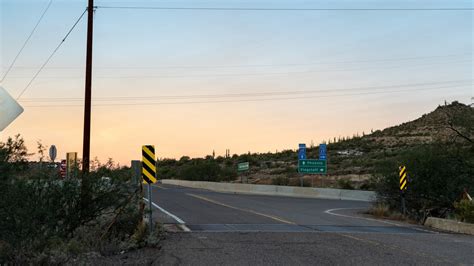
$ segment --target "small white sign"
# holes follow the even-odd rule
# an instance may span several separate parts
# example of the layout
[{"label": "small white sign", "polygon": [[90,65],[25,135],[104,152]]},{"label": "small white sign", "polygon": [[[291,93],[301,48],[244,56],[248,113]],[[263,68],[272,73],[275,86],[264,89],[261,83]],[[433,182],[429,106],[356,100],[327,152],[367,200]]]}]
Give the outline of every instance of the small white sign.
[{"label": "small white sign", "polygon": [[49,154],[51,161],[53,161],[54,162],[56,158],[57,154],[57,149],[55,145],[51,145],[51,146],[49,150]]},{"label": "small white sign", "polygon": [[18,103],[15,99],[10,96],[10,95],[4,88],[0,87],[0,131],[2,131],[21,114],[24,110]]}]

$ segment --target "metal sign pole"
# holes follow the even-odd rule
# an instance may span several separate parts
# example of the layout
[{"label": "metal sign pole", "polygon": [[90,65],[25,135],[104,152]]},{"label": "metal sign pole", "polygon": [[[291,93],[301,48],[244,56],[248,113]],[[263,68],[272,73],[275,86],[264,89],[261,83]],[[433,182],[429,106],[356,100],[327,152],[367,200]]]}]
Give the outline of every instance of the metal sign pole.
[{"label": "metal sign pole", "polygon": [[155,149],[153,145],[142,145],[142,177],[145,182],[148,183],[148,192],[149,214],[149,222],[150,234],[152,231],[152,189],[151,184],[157,182],[156,165],[156,160]]},{"label": "metal sign pole", "polygon": [[401,210],[403,215],[405,216],[406,214],[405,196],[404,193],[405,195],[404,191],[401,191],[401,206],[402,210]]},{"label": "metal sign pole", "polygon": [[152,231],[152,227],[153,229],[152,222],[152,193],[151,184],[148,184],[148,195],[149,211],[149,228],[150,234]]}]

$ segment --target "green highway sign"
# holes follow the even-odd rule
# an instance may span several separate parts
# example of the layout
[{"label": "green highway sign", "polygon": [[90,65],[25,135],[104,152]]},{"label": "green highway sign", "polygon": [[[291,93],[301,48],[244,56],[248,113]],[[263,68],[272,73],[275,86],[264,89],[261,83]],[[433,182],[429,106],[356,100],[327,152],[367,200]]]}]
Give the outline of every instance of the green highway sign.
[{"label": "green highway sign", "polygon": [[242,162],[244,163],[239,163],[238,166],[238,171],[244,171],[249,170],[249,162]]},{"label": "green highway sign", "polygon": [[327,173],[327,169],[326,160],[312,160],[306,159],[308,160],[299,160],[298,163],[298,173],[317,174],[325,174]]}]

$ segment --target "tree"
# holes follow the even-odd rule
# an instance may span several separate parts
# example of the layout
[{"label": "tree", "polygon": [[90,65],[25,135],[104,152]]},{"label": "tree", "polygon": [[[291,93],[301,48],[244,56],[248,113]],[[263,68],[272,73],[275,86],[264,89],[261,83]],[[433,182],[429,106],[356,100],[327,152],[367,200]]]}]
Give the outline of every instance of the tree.
[{"label": "tree", "polygon": [[26,169],[27,165],[27,157],[32,154],[29,154],[23,138],[19,134],[14,136],[14,138],[9,137],[5,143],[0,142],[0,179],[6,180],[10,175],[17,174],[22,170]]},{"label": "tree", "polygon": [[42,140],[38,140],[37,143],[37,148],[39,157],[39,161],[41,164],[44,160],[45,156],[46,146],[43,145],[41,141]]},{"label": "tree", "polygon": [[464,188],[470,191],[474,190],[474,148],[466,148],[458,144],[447,145],[438,143],[420,146],[401,153],[399,157],[382,161],[377,168],[375,176],[376,189],[378,193],[379,199],[387,204],[393,209],[400,209],[400,196],[398,170],[398,166],[405,165],[407,169],[408,181],[408,187],[405,193],[406,195],[408,209],[415,218],[420,218],[419,213],[424,213],[425,210],[430,210],[434,213],[438,212],[438,215],[442,215],[447,210],[452,210],[454,202],[458,200]]}]

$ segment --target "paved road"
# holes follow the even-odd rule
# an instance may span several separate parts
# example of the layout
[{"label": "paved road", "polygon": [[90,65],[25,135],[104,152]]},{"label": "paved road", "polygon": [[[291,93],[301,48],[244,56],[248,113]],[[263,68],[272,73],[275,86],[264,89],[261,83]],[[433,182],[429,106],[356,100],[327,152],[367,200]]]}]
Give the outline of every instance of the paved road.
[{"label": "paved road", "polygon": [[166,265],[171,264],[205,265],[224,264],[242,265],[255,264],[277,264],[281,265],[308,264],[362,264],[366,265],[385,264],[474,264],[474,237],[436,232],[417,225],[410,225],[392,221],[380,221],[361,214],[370,205],[364,202],[281,197],[218,193],[209,191],[166,185],[153,186],[153,203],[163,211],[156,210],[154,218],[165,224],[183,223],[192,232],[169,233],[162,244],[162,248],[154,263]]}]

